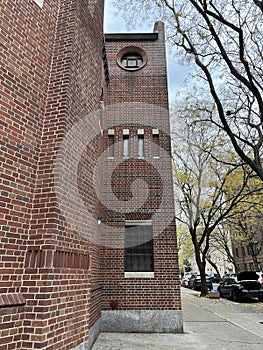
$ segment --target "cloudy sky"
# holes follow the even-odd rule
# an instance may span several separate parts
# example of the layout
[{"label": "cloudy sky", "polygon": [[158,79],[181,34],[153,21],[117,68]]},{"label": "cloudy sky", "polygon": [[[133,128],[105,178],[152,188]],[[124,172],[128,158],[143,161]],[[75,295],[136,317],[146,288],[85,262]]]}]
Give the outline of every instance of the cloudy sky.
[{"label": "cloudy sky", "polygon": [[[117,14],[117,10],[113,5],[113,1],[111,0],[105,0],[105,19],[104,28],[106,33],[123,32],[127,32],[127,28],[125,24],[125,22],[121,17],[116,15]],[[152,32],[153,26],[148,24],[144,22],[143,21],[140,25],[132,30],[134,32]]]},{"label": "cloudy sky", "polygon": [[[170,101],[173,101],[177,91],[183,86],[184,81],[187,76],[187,71],[186,67],[180,66],[182,65],[177,64],[175,58],[171,55],[167,53],[168,82],[169,91],[169,95]],[[120,16],[116,15],[117,10],[113,7],[112,0],[105,0],[105,18],[104,27],[105,33],[127,32],[128,30],[126,26],[125,21]],[[131,31],[138,32],[152,32],[154,24],[150,25],[147,23],[143,22],[138,26]]]}]

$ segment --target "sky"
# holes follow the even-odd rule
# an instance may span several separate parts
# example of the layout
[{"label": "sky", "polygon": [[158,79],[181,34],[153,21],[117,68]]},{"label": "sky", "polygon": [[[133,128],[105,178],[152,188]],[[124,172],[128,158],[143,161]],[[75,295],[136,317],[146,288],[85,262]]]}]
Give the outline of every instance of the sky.
[{"label": "sky", "polygon": [[[169,99],[171,104],[174,100],[176,103],[176,95],[182,86],[187,76],[187,68],[177,63],[175,58],[167,51],[167,64]],[[113,7],[112,0],[105,0],[105,6],[104,29],[105,33],[128,32],[128,30],[124,20],[120,15],[116,15],[117,10]],[[154,20],[151,26],[147,23],[143,22],[131,31],[135,32],[153,32]]]},{"label": "sky", "polygon": [[[120,16],[116,16],[117,10],[113,5],[113,1],[111,0],[105,0],[105,16],[104,27],[105,33],[124,32],[128,32],[127,27],[126,27],[124,19]],[[142,22],[139,26],[130,31],[129,29],[129,32],[152,32],[154,23],[151,25],[145,22]]]}]

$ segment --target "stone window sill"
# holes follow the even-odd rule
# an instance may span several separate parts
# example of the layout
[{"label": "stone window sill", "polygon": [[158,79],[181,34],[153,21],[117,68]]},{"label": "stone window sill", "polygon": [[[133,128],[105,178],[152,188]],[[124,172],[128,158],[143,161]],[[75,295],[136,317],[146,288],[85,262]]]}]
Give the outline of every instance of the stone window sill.
[{"label": "stone window sill", "polygon": [[125,273],[124,277],[127,278],[154,278],[154,272],[125,272]]}]

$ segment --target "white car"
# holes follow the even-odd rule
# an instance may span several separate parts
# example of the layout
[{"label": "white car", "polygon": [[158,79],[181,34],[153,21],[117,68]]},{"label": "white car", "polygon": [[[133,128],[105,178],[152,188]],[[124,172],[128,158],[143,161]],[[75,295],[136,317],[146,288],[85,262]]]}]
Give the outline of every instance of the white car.
[{"label": "white car", "polygon": [[189,280],[193,274],[191,273],[187,273],[182,277],[181,282],[181,286],[188,287],[189,287]]}]

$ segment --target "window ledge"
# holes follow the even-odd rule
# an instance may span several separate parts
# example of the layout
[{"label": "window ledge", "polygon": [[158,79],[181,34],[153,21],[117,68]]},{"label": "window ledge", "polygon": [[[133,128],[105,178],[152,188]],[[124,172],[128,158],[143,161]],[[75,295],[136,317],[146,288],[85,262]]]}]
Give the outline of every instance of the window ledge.
[{"label": "window ledge", "polygon": [[25,300],[22,294],[20,293],[9,293],[5,294],[3,292],[0,296],[0,308],[8,307],[19,306],[25,305]]},{"label": "window ledge", "polygon": [[124,277],[127,278],[154,278],[154,272],[125,272],[125,273]]}]

